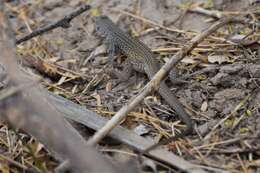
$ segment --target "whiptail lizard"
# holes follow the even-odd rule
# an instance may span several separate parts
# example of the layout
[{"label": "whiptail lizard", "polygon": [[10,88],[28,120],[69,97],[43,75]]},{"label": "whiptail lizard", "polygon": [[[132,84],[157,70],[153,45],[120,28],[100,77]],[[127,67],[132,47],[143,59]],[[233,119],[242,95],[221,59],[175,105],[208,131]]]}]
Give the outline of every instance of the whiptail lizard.
[{"label": "whiptail lizard", "polygon": [[[137,71],[146,73],[150,79],[153,77],[160,68],[160,63],[155,57],[151,50],[144,44],[137,39],[130,36],[125,33],[117,26],[106,16],[98,16],[95,20],[96,24],[96,28],[97,34],[104,38],[107,44],[108,42],[108,55],[110,60],[112,60],[115,52],[118,48],[124,54],[128,57],[126,61],[124,69],[128,72],[124,74],[122,72],[116,71],[115,75],[122,79],[126,80],[130,77],[132,69],[134,69]],[[189,115],[187,114],[182,105],[178,100],[176,96],[173,94],[164,81],[161,81],[158,91],[160,94],[176,112],[180,120],[186,124],[186,128],[183,132],[176,135],[151,146],[144,151],[146,152],[158,146],[158,145],[162,145],[167,143],[178,138],[185,136],[192,133],[193,128],[192,121]]]}]

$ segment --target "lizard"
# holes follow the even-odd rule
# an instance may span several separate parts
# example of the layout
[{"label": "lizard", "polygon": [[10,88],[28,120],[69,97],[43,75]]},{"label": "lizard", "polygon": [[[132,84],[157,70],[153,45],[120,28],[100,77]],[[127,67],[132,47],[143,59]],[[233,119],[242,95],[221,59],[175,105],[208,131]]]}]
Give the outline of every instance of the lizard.
[{"label": "lizard", "polygon": [[[103,37],[105,42],[108,46],[107,51],[110,62],[111,64],[116,50],[121,51],[127,58],[125,61],[124,70],[122,70],[127,72],[123,74],[120,70],[113,69],[113,73],[120,79],[125,80],[129,79],[132,71],[133,70],[146,73],[150,80],[160,69],[160,63],[155,57],[152,51],[143,43],[137,39],[127,34],[123,31],[107,16],[102,15],[95,17],[96,32],[102,39]],[[153,144],[143,151],[141,152],[147,152],[155,148],[160,145],[163,145],[169,142],[178,138],[183,137],[187,135],[192,133],[193,129],[193,125],[192,120],[189,115],[185,110],[183,106],[179,101],[177,97],[171,92],[170,88],[166,85],[165,81],[161,81],[159,86],[158,91],[162,98],[174,109],[178,116],[178,117],[186,126],[185,130],[165,140],[163,140],[155,144]]]}]

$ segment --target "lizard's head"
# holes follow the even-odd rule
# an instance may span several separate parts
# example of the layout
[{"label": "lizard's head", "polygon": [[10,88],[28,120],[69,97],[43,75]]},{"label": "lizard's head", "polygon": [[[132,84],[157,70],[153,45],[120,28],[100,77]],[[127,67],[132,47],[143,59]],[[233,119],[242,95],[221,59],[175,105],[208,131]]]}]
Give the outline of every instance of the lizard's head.
[{"label": "lizard's head", "polygon": [[107,23],[109,23],[112,21],[106,16],[100,15],[102,16],[95,17],[95,29],[98,35],[102,37],[106,37],[106,34],[109,30]]}]

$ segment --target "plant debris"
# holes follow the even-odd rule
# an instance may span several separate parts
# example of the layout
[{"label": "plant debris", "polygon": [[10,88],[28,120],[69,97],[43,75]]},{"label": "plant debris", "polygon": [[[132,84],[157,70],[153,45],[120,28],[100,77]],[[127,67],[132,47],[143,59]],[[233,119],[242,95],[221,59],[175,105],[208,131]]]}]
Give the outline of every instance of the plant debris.
[{"label": "plant debris", "polygon": [[[17,45],[17,55],[24,70],[31,76],[39,80],[44,87],[51,91],[104,116],[110,118],[124,105],[141,90],[148,80],[144,75],[137,73],[126,83],[119,82],[104,71],[108,66],[107,54],[99,38],[95,35],[93,19],[94,15],[101,14],[110,16],[125,31],[137,37],[152,49],[158,59],[163,62],[167,61],[193,38],[203,31],[220,18],[231,17],[243,17],[259,25],[246,26],[242,24],[225,26],[208,37],[177,65],[178,77],[187,82],[176,85],[169,84],[187,110],[193,113],[192,118],[196,125],[195,133],[171,143],[165,147],[186,160],[201,166],[212,172],[249,172],[256,173],[260,171],[260,102],[260,32],[259,28],[260,10],[258,1],[224,1],[214,0],[183,3],[187,1],[138,1],[103,0],[90,2],[93,8],[90,13],[84,13],[72,20],[69,28],[60,28],[41,35]],[[18,170],[12,164],[18,164],[45,172],[54,170],[58,163],[43,146],[35,139],[21,132],[16,132],[4,122],[0,122],[0,172],[14,172]],[[174,112],[158,94],[152,93],[122,121],[121,125],[145,137],[158,140],[172,136],[182,126],[176,118],[171,116]],[[38,2],[39,1],[11,1],[7,3],[10,20],[15,30],[16,38],[20,38],[36,29],[58,20],[82,5],[84,1],[77,0],[68,2],[47,0]],[[168,168],[156,167],[154,163],[146,161],[151,173]],[[110,145],[101,147],[113,149],[117,148],[122,153],[127,150],[125,146]],[[114,60],[121,67],[125,57],[117,53]],[[112,152],[106,155],[113,157],[117,155]],[[11,159],[15,163],[10,164],[5,158]],[[1,83],[5,79],[0,72]],[[0,84],[1,89],[5,86]]]}]

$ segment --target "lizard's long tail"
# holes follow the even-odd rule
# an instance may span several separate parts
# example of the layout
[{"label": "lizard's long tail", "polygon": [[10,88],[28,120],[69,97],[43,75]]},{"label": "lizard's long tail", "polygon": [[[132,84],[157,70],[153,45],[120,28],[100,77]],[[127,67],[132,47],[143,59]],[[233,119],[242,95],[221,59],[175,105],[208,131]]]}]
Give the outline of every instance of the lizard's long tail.
[{"label": "lizard's long tail", "polygon": [[171,141],[187,135],[192,133],[193,129],[193,124],[191,119],[187,112],[184,109],[183,105],[179,102],[178,98],[174,95],[164,81],[162,81],[158,90],[160,94],[167,102],[176,112],[179,118],[182,122],[186,124],[186,129],[180,133],[176,134],[176,135],[151,146],[146,149],[145,149],[144,153],[149,151],[155,148],[160,145],[163,145]]}]

